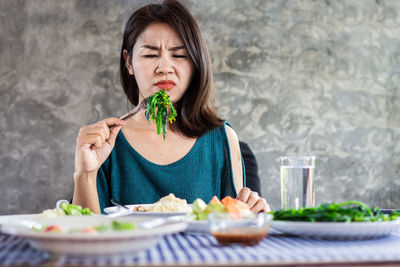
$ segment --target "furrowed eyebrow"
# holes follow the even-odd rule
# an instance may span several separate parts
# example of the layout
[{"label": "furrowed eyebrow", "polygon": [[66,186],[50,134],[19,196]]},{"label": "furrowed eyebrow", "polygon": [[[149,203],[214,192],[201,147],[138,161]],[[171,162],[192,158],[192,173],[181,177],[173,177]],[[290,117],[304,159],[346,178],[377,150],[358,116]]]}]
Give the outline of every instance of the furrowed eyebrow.
[{"label": "furrowed eyebrow", "polygon": [[[158,51],[159,49],[159,47],[150,45],[143,45],[142,48],[146,48],[152,50]],[[173,51],[175,51],[183,49],[187,49],[186,48],[185,46],[175,46],[177,47],[173,47],[168,50]]]},{"label": "furrowed eyebrow", "polygon": [[142,48],[146,48],[152,50],[157,50],[158,52],[159,48],[158,47],[149,45],[143,45]]},{"label": "furrowed eyebrow", "polygon": [[173,51],[175,51],[183,49],[187,49],[186,48],[185,46],[176,46],[178,47],[173,47],[168,50]]}]

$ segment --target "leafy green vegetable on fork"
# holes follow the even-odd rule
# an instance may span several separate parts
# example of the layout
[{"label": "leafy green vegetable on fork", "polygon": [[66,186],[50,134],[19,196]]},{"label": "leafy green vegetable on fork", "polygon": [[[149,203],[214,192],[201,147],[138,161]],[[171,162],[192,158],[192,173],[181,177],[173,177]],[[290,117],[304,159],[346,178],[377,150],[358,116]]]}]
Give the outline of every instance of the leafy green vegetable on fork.
[{"label": "leafy green vegetable on fork", "polygon": [[377,207],[371,208],[364,203],[355,200],[342,203],[337,203],[323,204],[317,207],[307,208],[281,210],[270,212],[274,215],[274,220],[289,221],[298,221],[321,222],[357,222],[380,221],[388,221],[400,219],[400,211],[394,211],[390,214],[384,214],[382,210]]},{"label": "leafy green vegetable on fork", "polygon": [[177,113],[164,89],[149,97],[147,101],[146,110],[146,119],[150,122],[151,120],[155,122],[157,127],[157,134],[163,133],[164,140],[166,135],[167,129],[167,125],[168,121],[173,124],[177,115]]}]

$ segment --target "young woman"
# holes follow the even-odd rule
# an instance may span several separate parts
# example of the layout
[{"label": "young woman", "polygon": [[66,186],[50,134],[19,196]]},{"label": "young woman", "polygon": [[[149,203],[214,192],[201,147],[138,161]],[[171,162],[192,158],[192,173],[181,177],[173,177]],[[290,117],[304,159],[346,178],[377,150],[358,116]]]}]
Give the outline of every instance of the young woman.
[{"label": "young woman", "polygon": [[[134,105],[162,89],[166,90],[178,114],[175,123],[167,125],[167,134],[165,139],[156,133],[156,125],[146,120],[143,110],[126,121],[115,118],[109,118],[81,128],[77,137],[75,163],[73,203],[89,208],[96,213],[102,212],[105,207],[110,206],[112,198],[126,204],[152,203],[173,192],[177,197],[186,199],[190,203],[199,197],[207,202],[215,195],[222,199],[226,194],[248,203],[253,212],[268,211],[269,207],[265,200],[256,193],[245,187],[244,170],[237,136],[233,129],[217,115],[211,101],[214,89],[208,50],[197,24],[188,10],[177,1],[165,1],[160,4],[149,4],[135,11],[126,24],[121,52],[120,67],[121,84],[130,102]],[[108,129],[111,124],[115,126],[112,130]]]}]

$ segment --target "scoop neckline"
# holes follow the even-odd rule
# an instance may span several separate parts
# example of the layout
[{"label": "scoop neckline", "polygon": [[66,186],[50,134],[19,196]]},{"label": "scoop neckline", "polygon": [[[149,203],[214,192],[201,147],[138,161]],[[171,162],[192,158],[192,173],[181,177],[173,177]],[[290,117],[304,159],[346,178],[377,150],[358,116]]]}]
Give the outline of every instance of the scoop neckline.
[{"label": "scoop neckline", "polygon": [[167,164],[158,164],[153,162],[149,160],[143,156],[137,151],[133,147],[128,141],[125,136],[121,129],[118,134],[118,137],[121,137],[121,140],[130,152],[134,154],[139,160],[147,164],[159,167],[171,167],[175,165],[182,164],[182,161],[188,160],[186,159],[190,157],[191,153],[192,154],[196,151],[199,145],[199,141],[203,136],[198,137],[195,142],[194,144],[188,152],[181,158],[174,162]]}]

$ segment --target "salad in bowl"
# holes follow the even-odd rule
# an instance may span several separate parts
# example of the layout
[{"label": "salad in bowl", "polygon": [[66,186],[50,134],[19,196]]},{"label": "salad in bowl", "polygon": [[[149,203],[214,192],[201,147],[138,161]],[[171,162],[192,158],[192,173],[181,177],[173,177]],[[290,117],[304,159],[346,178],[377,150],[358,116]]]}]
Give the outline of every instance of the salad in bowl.
[{"label": "salad in bowl", "polygon": [[197,221],[206,221],[209,214],[220,213],[227,213],[231,214],[234,218],[253,218],[255,215],[250,209],[247,204],[239,200],[233,198],[229,196],[224,197],[222,200],[219,200],[218,197],[214,196],[207,205],[202,199],[198,198],[193,202],[192,207],[191,219]]},{"label": "salad in bowl", "polygon": [[262,241],[267,236],[269,228],[269,223],[272,217],[272,215],[264,213],[254,214],[246,203],[228,196],[220,200],[215,195],[207,205],[202,199],[197,199],[193,202],[192,207],[193,211],[190,215],[193,223],[189,223],[189,231],[206,232],[210,232],[221,245],[229,245],[233,244],[248,245],[255,245]]}]

